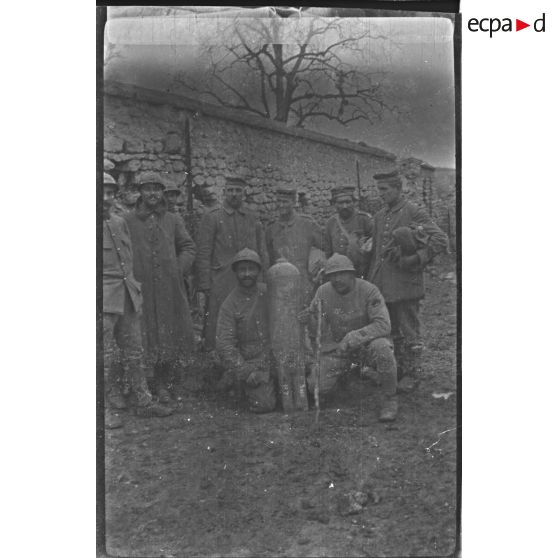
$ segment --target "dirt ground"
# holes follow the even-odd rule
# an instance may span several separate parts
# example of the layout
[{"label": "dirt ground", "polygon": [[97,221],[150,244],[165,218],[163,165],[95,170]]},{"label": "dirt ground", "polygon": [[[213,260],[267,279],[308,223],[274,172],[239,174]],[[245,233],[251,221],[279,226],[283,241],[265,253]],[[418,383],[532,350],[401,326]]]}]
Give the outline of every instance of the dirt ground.
[{"label": "dirt ground", "polygon": [[400,396],[400,413],[397,422],[386,425],[377,421],[378,401],[373,383],[354,374],[321,414],[316,427],[314,411],[287,416],[279,412],[256,416],[237,409],[231,401],[208,393],[184,394],[175,415],[162,419],[140,419],[126,414],[124,428],[106,432],[106,543],[109,556],[265,557],[332,556],[447,556],[456,552],[457,459],[456,388],[456,282],[445,275],[452,269],[442,265],[427,277],[427,294],[423,308],[425,342],[425,378],[417,393]]}]

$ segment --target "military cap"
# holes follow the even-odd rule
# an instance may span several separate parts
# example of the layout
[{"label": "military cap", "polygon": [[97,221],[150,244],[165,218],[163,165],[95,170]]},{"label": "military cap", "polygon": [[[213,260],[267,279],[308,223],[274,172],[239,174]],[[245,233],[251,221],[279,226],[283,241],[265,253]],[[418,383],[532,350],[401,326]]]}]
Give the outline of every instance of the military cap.
[{"label": "military cap", "polygon": [[341,186],[337,187],[334,187],[331,192],[332,200],[335,201],[337,197],[344,196],[351,196],[353,199],[355,196],[355,188],[351,186]]},{"label": "military cap", "polygon": [[225,177],[225,181],[226,183],[225,188],[228,186],[237,186],[243,187],[247,186],[245,180],[239,177],[229,175]]},{"label": "military cap", "polygon": [[205,186],[200,189],[200,195],[207,198],[216,198],[217,196],[217,191],[215,186]]},{"label": "military cap", "polygon": [[233,259],[231,263],[231,267],[234,271],[236,264],[243,261],[247,261],[255,263],[261,268],[262,266],[261,260],[258,254],[253,250],[246,248],[244,248],[237,253]]},{"label": "military cap", "polygon": [[145,171],[140,173],[136,180],[136,183],[141,190],[141,185],[148,184],[155,184],[161,186],[164,190],[167,182],[160,173],[153,171]]},{"label": "military cap", "polygon": [[394,185],[398,186],[402,185],[402,181],[400,175],[398,171],[391,171],[393,172],[375,174],[373,177],[377,182],[386,183],[390,185]]},{"label": "military cap", "polygon": [[165,186],[165,193],[170,192],[176,192],[180,194],[181,192],[180,188],[178,188],[175,184],[168,182]]},{"label": "military cap", "polygon": [[118,189],[118,185],[113,177],[109,174],[105,172],[103,174],[103,185],[110,185],[114,187],[116,189]]},{"label": "military cap", "polygon": [[355,268],[351,260],[346,256],[336,253],[335,253],[326,261],[324,269],[324,275],[328,275],[333,273],[345,271],[349,271],[356,272]]}]

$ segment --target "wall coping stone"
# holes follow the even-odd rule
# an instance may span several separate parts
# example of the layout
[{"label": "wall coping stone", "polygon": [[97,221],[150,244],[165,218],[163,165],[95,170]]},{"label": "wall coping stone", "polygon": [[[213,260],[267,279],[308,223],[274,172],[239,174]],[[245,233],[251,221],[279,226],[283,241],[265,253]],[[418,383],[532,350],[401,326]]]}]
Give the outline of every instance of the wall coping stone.
[{"label": "wall coping stone", "polygon": [[267,129],[282,134],[314,141],[353,151],[367,154],[393,161],[397,159],[396,155],[376,147],[361,145],[355,142],[304,129],[290,127],[276,121],[207,103],[185,96],[146,88],[113,80],[105,80],[104,85],[104,95],[133,99],[153,104],[167,104],[175,107],[199,112],[205,115],[235,122],[252,127]]}]

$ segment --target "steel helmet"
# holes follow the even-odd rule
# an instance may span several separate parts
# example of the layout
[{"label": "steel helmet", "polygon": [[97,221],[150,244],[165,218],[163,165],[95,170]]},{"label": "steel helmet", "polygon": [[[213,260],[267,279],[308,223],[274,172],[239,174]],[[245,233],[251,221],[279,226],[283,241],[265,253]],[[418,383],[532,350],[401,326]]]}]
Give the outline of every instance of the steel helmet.
[{"label": "steel helmet", "polygon": [[324,269],[324,275],[328,275],[333,273],[345,271],[349,271],[356,272],[355,268],[351,260],[346,256],[336,253],[335,253],[326,261]]},{"label": "steel helmet", "polygon": [[234,272],[236,264],[242,261],[249,261],[257,264],[261,269],[262,265],[261,260],[258,254],[253,250],[245,248],[238,252],[235,256],[232,261],[231,266]]},{"label": "steel helmet", "polygon": [[116,189],[118,189],[118,185],[113,177],[109,174],[105,172],[104,171],[103,178],[103,185],[110,185],[114,187]]}]

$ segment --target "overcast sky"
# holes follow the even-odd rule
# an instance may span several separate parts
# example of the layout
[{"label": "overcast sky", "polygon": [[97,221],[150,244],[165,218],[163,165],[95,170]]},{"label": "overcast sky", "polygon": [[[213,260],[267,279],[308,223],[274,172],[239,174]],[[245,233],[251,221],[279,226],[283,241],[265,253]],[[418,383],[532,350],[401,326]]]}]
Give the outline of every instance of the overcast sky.
[{"label": "overcast sky", "polygon": [[[453,22],[446,18],[398,18],[347,18],[347,24],[361,28],[373,27],[375,34],[380,33],[389,37],[391,41],[383,41],[380,50],[378,41],[365,42],[361,46],[366,56],[358,63],[363,71],[369,68],[387,70],[389,81],[399,97],[399,103],[407,109],[407,117],[399,118],[386,115],[382,121],[374,125],[364,122],[355,122],[348,126],[326,123],[312,125],[311,129],[380,147],[403,157],[414,156],[436,166],[455,168],[455,99],[453,63]],[[104,72],[107,78],[156,89],[168,89],[177,93],[174,77],[179,70],[195,72],[199,71],[200,43],[219,40],[223,28],[230,20],[225,18],[179,17],[122,17],[114,20],[109,17],[106,36],[109,42],[117,44],[114,50],[119,56],[111,59]],[[280,19],[286,43],[300,27],[307,24],[306,18],[296,18]]]}]

